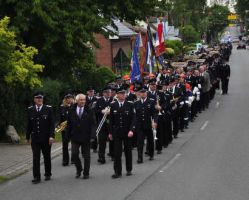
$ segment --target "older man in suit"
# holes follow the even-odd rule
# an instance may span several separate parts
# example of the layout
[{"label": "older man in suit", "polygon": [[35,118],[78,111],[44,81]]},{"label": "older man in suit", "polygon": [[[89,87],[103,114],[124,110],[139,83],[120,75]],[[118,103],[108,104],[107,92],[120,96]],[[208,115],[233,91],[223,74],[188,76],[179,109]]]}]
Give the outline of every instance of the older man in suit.
[{"label": "older man in suit", "polygon": [[86,102],[86,96],[83,94],[78,94],[76,97],[76,103],[72,108],[69,113],[68,120],[68,125],[67,129],[69,138],[71,139],[72,147],[72,158],[75,164],[77,172],[76,173],[76,178],[80,178],[83,168],[82,170],[82,165],[81,161],[79,157],[79,150],[81,147],[84,160],[84,167],[83,176],[84,180],[89,178],[90,164],[90,149],[91,131],[92,121],[91,116],[87,107],[85,106]]}]

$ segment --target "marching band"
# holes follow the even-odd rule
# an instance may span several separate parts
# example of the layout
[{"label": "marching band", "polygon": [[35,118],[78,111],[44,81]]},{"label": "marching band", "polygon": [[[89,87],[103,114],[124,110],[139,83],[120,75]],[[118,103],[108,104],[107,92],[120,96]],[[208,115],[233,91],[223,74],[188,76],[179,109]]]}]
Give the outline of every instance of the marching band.
[{"label": "marching band", "polygon": [[[60,108],[60,120],[55,132],[60,132],[62,135],[62,165],[65,166],[69,165],[69,154],[68,145],[71,141],[72,148],[71,163],[75,164],[76,168],[76,178],[79,178],[83,171],[83,178],[88,180],[90,173],[91,148],[96,154],[98,151],[98,164],[105,164],[107,155],[113,160],[114,173],[111,178],[120,178],[122,175],[122,153],[124,151],[126,167],[126,176],[132,175],[132,157],[135,149],[137,149],[137,163],[142,164],[146,155],[151,162],[155,157],[155,149],[157,154],[161,154],[173,141],[179,137],[179,132],[184,132],[188,127],[190,122],[194,122],[198,115],[209,108],[210,103],[214,97],[217,89],[221,87],[223,95],[227,94],[230,75],[230,67],[228,63],[232,48],[231,44],[222,44],[212,49],[201,49],[195,56],[181,59],[176,62],[170,62],[161,67],[160,73],[149,74],[134,83],[130,83],[130,78],[127,74],[123,78],[119,76],[116,78],[116,82],[109,83],[102,91],[102,96],[96,96],[94,87],[87,87],[87,95],[81,94],[74,94],[68,93],[64,96],[63,103]],[[34,105],[29,108],[27,133],[26,138],[32,144],[33,154],[33,174],[34,178],[33,183],[38,183],[41,181],[40,169],[40,152],[43,152],[45,163],[45,180],[50,180],[51,174],[51,146],[54,140],[54,125],[51,106],[43,105],[43,94],[38,93],[34,95]],[[81,161],[79,156],[81,151],[84,161],[84,167],[82,167]],[[109,153],[105,152],[109,146]]]}]

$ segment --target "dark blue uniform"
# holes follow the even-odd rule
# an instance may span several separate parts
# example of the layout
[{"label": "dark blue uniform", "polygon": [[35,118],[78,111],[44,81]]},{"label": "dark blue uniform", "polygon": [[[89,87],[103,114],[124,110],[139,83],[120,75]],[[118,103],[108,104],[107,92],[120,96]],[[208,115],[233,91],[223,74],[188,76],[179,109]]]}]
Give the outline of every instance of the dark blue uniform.
[{"label": "dark blue uniform", "polygon": [[135,128],[136,118],[134,106],[132,102],[125,101],[121,108],[118,101],[116,101],[111,104],[110,117],[110,132],[113,138],[114,144],[114,167],[115,175],[120,176],[121,176],[122,172],[122,161],[121,163],[122,151],[124,150],[126,162],[126,168],[127,172],[131,172],[132,170],[132,139],[128,137],[129,130],[135,132]]},{"label": "dark blue uniform", "polygon": [[47,105],[43,105],[39,112],[36,107],[37,106],[33,106],[29,107],[28,112],[28,122],[27,126],[26,139],[29,140],[31,139],[31,143],[33,154],[33,174],[34,178],[40,180],[41,176],[40,171],[40,155],[42,151],[42,153],[44,158],[45,172],[45,176],[48,177],[52,176],[51,172],[51,146],[49,143],[49,139],[50,137],[54,138],[54,123],[52,111],[52,107]]}]

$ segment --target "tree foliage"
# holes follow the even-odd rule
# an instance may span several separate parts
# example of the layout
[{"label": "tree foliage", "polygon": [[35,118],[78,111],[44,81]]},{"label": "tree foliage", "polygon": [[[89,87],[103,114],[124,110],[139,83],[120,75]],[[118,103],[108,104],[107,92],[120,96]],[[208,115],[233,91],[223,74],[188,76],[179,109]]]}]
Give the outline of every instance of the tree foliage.
[{"label": "tree foliage", "polygon": [[193,26],[189,25],[187,25],[185,26],[180,28],[180,32],[182,39],[185,44],[189,44],[199,42],[200,40],[200,34],[195,30]]},{"label": "tree foliage", "polygon": [[40,79],[38,75],[43,70],[44,66],[39,64],[34,64],[34,57],[39,52],[33,47],[27,46],[16,41],[16,37],[14,32],[8,28],[9,22],[9,17],[5,17],[0,20],[0,81],[0,94],[3,95],[0,101],[0,111],[1,109],[0,118],[0,132],[3,132],[6,126],[13,123],[17,121],[16,119],[21,117],[20,110],[24,108],[18,104],[21,103],[26,104],[22,101],[22,97],[26,97],[28,92],[33,88],[41,85]]}]

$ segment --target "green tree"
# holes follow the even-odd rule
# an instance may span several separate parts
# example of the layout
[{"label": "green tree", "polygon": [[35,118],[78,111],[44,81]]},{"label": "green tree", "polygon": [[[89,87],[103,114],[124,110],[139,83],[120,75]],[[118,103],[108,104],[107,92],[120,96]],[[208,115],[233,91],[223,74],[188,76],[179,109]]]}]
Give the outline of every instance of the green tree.
[{"label": "green tree", "polygon": [[16,38],[15,33],[8,28],[9,23],[10,19],[8,17],[4,17],[0,22],[0,81],[0,92],[3,96],[0,100],[0,111],[1,109],[0,118],[0,131],[4,131],[4,130],[9,123],[13,124],[16,120],[15,119],[18,115],[18,104],[20,103],[22,95],[26,95],[25,89],[28,90],[41,85],[41,82],[38,76],[38,74],[43,71],[44,65],[35,64],[33,60],[35,55],[39,52],[33,47],[29,47],[23,44],[16,42]]},{"label": "green tree", "polygon": [[227,6],[215,5],[214,6],[208,9],[207,12],[207,21],[208,19],[207,31],[208,41],[213,41],[217,39],[218,38],[218,34],[224,30],[228,25],[228,16],[230,13],[230,12]]},{"label": "green tree", "polygon": [[247,0],[237,0],[236,9],[237,14],[239,15],[241,20],[242,24],[248,34],[249,20],[249,1]]},{"label": "green tree", "polygon": [[187,25],[181,28],[180,29],[180,34],[184,43],[184,44],[188,44],[195,43],[200,41],[200,34],[196,31],[192,25]]}]

